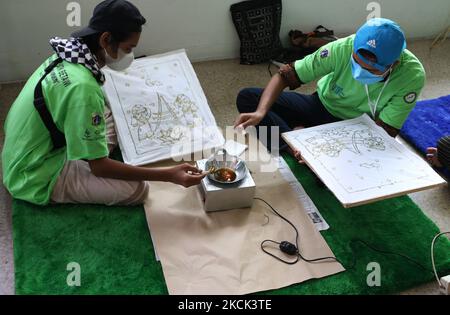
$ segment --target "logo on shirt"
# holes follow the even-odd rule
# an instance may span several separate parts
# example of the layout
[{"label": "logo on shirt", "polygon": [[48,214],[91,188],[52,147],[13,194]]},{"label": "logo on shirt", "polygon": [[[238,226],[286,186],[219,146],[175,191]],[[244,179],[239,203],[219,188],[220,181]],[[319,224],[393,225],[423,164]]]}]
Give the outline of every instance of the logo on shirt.
[{"label": "logo on shirt", "polygon": [[325,49],[321,51],[320,56],[321,58],[325,58],[329,56],[329,50],[327,49]]},{"label": "logo on shirt", "polygon": [[416,99],[417,97],[417,93],[413,92],[411,92],[404,96],[404,101],[409,104],[413,103]]},{"label": "logo on shirt", "polygon": [[376,40],[374,39],[370,40],[367,42],[367,46],[368,45],[373,48],[376,48]]},{"label": "logo on shirt", "polygon": [[90,130],[87,128],[86,128],[82,137],[83,140],[90,141],[95,141],[103,139],[105,139],[105,137],[103,133],[99,130]]},{"label": "logo on shirt", "polygon": [[93,113],[92,116],[91,121],[93,126],[97,126],[101,124],[101,119],[102,121],[101,115],[100,115],[97,113]]},{"label": "logo on shirt", "polygon": [[90,139],[91,137],[91,132],[87,129],[86,128],[83,136],[83,139]]},{"label": "logo on shirt", "polygon": [[336,94],[341,97],[344,97],[344,93],[343,91],[344,89],[340,86],[334,83],[333,83],[331,87],[331,90]]}]

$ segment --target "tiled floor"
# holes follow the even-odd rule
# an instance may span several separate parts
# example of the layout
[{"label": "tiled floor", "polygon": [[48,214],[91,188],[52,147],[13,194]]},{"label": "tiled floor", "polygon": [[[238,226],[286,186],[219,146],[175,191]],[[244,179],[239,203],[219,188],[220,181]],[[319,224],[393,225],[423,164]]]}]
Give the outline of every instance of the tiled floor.
[{"label": "tiled floor", "polygon": [[[198,63],[194,64],[195,69],[208,99],[218,124],[222,127],[232,124],[237,114],[235,107],[235,99],[238,92],[241,88],[252,86],[264,87],[269,78],[267,65],[244,66],[240,65],[238,60],[223,60]],[[450,39],[430,52],[429,47],[432,42],[423,40],[410,43],[409,49],[415,53],[423,63],[427,72],[427,81],[421,99],[428,99],[450,94]],[[10,197],[2,186],[0,190],[0,294],[14,294],[14,278],[11,224],[11,206]],[[409,195],[438,226],[441,230],[450,231],[450,192],[448,187],[444,187],[416,193]],[[0,149],[2,146],[4,137],[3,132],[3,123],[10,105],[18,94],[23,83],[0,85],[0,119],[2,123],[0,134]],[[404,292],[400,294],[438,294],[437,284],[433,282]],[[315,84],[309,84],[300,88],[298,92],[309,93],[314,92]]]}]

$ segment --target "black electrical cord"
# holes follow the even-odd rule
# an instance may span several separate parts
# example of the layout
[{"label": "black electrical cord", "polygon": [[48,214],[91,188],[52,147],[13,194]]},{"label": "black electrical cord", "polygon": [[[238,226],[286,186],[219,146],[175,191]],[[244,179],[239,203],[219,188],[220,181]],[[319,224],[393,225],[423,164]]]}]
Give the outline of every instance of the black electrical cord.
[{"label": "black electrical cord", "polygon": [[[267,202],[261,198],[255,197],[254,200],[259,200],[263,202],[277,215],[291,226],[295,230],[296,236],[295,241],[295,245],[287,241],[277,242],[273,240],[269,240],[269,239],[262,241],[260,245],[263,252],[286,264],[292,265],[297,263],[301,259],[305,261],[310,263],[317,262],[325,260],[333,260],[338,262],[342,264],[337,258],[333,257],[325,257],[310,259],[305,258],[299,251],[299,234],[298,230],[293,223],[283,216],[276,210]],[[278,245],[281,251],[291,256],[296,256],[296,259],[293,261],[288,261],[281,258],[267,251],[264,246],[267,242],[273,243]]]},{"label": "black electrical cord", "polygon": [[[295,245],[287,241],[278,242],[273,240],[265,240],[261,242],[261,248],[263,252],[282,262],[286,264],[294,265],[301,259],[305,261],[310,263],[317,262],[325,260],[333,260],[339,263],[344,266],[344,264],[338,259],[334,257],[325,257],[312,259],[308,259],[302,256],[299,250],[299,235],[298,230],[293,223],[283,216],[276,210],[267,202],[261,198],[255,197],[254,200],[259,200],[263,202],[277,215],[282,219],[292,226],[295,231],[296,235]],[[418,266],[422,269],[431,273],[434,274],[433,270],[427,268],[423,265],[408,256],[401,253],[392,252],[384,250],[377,248],[361,239],[352,239],[349,244],[351,248],[352,243],[360,243],[364,245],[374,251],[387,255],[393,255],[401,257],[413,263]],[[296,256],[296,259],[292,261],[288,261],[281,258],[267,251],[263,246],[267,243],[273,243],[278,245],[280,250],[285,253],[291,256]],[[353,254],[353,261],[352,266],[345,269],[354,269],[356,265],[356,258]]]},{"label": "black electrical cord", "polygon": [[[400,253],[392,252],[380,249],[377,248],[372,245],[369,244],[363,240],[359,239],[354,239],[350,240],[350,247],[352,243],[358,243],[358,242],[364,245],[374,251],[377,252],[387,255],[392,255],[401,257],[413,263],[418,266],[422,269],[431,273],[434,274],[434,272],[421,264],[415,260],[404,254]],[[353,262],[351,267],[347,268],[348,269],[354,269],[356,265],[356,258],[357,257],[353,256]]]}]

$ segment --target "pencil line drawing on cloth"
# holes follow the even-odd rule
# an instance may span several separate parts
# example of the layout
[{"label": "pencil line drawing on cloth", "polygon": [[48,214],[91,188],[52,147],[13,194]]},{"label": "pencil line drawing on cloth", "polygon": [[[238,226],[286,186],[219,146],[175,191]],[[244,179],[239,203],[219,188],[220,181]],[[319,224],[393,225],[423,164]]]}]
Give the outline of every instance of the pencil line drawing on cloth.
[{"label": "pencil line drawing on cloth", "polygon": [[361,162],[360,167],[369,168],[369,169],[371,168],[380,169],[381,165],[379,164],[379,160],[375,160],[375,162],[371,163],[362,163]]},{"label": "pencil line drawing on cloth", "polygon": [[[393,181],[389,175],[379,172],[390,168],[386,163],[380,162],[396,154],[395,160],[397,164],[399,172],[408,173],[404,164],[408,159],[397,148],[386,143],[384,139],[364,121],[354,123],[343,126],[330,127],[309,132],[300,133],[294,138],[300,143],[317,159],[326,170],[330,172],[343,189],[349,193],[359,192],[376,188],[380,188],[395,183],[407,181],[410,176],[396,176]],[[347,167],[336,167],[343,164]]]},{"label": "pencil line drawing on cloth", "polygon": [[342,204],[350,204],[405,191],[420,189],[427,186],[439,184],[443,181],[429,166],[426,162],[411,152],[391,137],[366,114],[357,118],[284,133],[283,138],[294,148],[300,151],[303,158],[333,192],[343,200]]},{"label": "pencil line drawing on cloth", "polygon": [[188,152],[182,151],[182,155],[216,147],[223,145],[223,138],[217,126],[195,72],[186,55],[185,50],[138,59],[125,72],[117,72],[105,69],[106,79],[104,90],[111,107],[118,131],[119,141],[126,163],[140,165],[174,157],[173,153],[181,150],[175,148],[183,146],[183,151],[189,142],[192,149]]},{"label": "pencil line drawing on cloth", "polygon": [[380,136],[374,135],[370,129],[364,129],[365,125],[359,124],[356,126],[349,126],[326,129],[318,132],[319,134],[313,137],[306,139],[306,142],[311,145],[313,154],[317,157],[324,154],[330,157],[338,157],[342,150],[347,150],[359,155],[363,154],[360,149],[361,145],[366,148],[368,152],[374,150],[385,151],[385,145],[383,140]]},{"label": "pencil line drawing on cloth", "polygon": [[137,135],[137,141],[142,142],[148,140],[152,140],[159,144],[174,144],[186,138],[186,128],[181,128],[182,125],[190,129],[203,125],[203,119],[198,114],[198,107],[191,101],[189,97],[183,94],[178,95],[173,103],[168,103],[164,97],[157,92],[158,101],[157,106],[153,103],[146,105],[137,104],[132,106],[131,110],[126,110],[130,120],[130,125],[137,131],[131,135]]}]

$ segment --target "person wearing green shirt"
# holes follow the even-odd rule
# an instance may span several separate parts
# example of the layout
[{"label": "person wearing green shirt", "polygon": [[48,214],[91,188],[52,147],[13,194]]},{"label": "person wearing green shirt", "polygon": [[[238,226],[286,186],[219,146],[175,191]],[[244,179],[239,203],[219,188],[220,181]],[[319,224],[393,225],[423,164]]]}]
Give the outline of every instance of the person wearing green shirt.
[{"label": "person wearing green shirt", "polygon": [[125,0],[106,0],[97,5],[87,27],[75,33],[68,39],[54,38],[49,41],[55,52],[34,72],[13,104],[5,121],[5,140],[2,155],[3,183],[13,197],[40,205],[51,203],[91,203],[111,205],[126,205],[142,203],[146,198],[149,186],[147,181],[167,181],[186,186],[197,185],[206,174],[187,163],[169,168],[144,168],[127,165],[109,158],[110,152],[117,143],[113,118],[106,106],[101,86],[105,79],[101,69],[105,64],[114,70],[124,70],[134,59],[133,50],[138,43],[145,19],[134,5]]},{"label": "person wearing green shirt", "polygon": [[[353,35],[332,42],[322,47],[314,53],[291,64],[283,65],[270,81],[265,89],[249,88],[240,91],[236,103],[240,114],[235,122],[235,128],[245,129],[250,126],[257,126],[258,134],[261,126],[267,127],[267,139],[260,139],[269,149],[285,150],[301,160],[300,152],[294,152],[281,138],[271,141],[270,127],[279,127],[279,134],[295,129],[314,126],[358,117],[366,113],[391,136],[396,136],[413,108],[425,82],[425,71],[417,57],[407,50],[404,33],[396,23],[385,18],[376,18],[368,21]],[[283,91],[287,86],[292,90],[319,78],[317,85],[317,91],[311,95]]]}]

